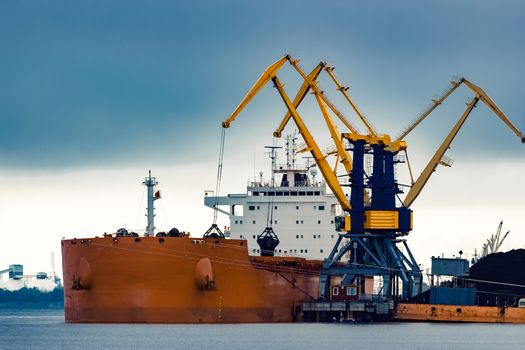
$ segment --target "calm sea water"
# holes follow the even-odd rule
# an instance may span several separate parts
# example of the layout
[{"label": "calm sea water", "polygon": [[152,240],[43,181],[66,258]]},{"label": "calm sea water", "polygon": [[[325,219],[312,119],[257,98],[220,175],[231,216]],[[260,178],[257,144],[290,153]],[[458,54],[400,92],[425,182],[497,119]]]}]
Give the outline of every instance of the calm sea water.
[{"label": "calm sea water", "polygon": [[391,350],[404,349],[474,349],[478,350],[491,349],[525,349],[525,325],[443,324],[418,323],[360,324],[261,324],[189,325],[85,324],[65,324],[63,311],[37,310],[0,310],[0,349],[150,349],[205,349],[224,350],[247,349],[251,350],[296,349],[306,350],[343,349],[387,349]]}]

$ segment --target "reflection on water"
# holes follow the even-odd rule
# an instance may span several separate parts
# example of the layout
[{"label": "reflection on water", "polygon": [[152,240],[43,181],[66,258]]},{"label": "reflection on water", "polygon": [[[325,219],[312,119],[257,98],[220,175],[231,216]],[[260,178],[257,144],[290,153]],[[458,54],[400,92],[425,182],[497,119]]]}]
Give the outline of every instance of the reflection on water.
[{"label": "reflection on water", "polygon": [[491,349],[525,349],[525,325],[481,324],[409,323],[345,324],[236,324],[214,325],[155,325],[133,324],[65,324],[63,312],[58,310],[0,310],[0,349],[95,349],[99,348],[122,349],[203,349],[225,350],[246,349],[252,350],[287,349],[315,350],[334,349],[387,349],[391,350],[406,349],[474,349],[478,350]]}]

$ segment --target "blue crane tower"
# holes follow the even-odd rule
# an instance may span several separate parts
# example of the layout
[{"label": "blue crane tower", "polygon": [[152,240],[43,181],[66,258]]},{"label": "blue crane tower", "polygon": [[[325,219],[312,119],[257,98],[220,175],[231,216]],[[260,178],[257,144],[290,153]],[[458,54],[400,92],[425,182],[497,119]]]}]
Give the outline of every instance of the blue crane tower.
[{"label": "blue crane tower", "polygon": [[[395,177],[395,165],[401,161],[397,155],[399,150],[391,146],[388,137],[369,137],[352,134],[344,134],[349,143],[353,161],[353,169],[350,175],[351,194],[350,199],[352,210],[350,216],[336,217],[338,228],[342,233],[322,267],[320,285],[322,298],[326,300],[329,296],[330,280],[332,276],[342,276],[342,285],[358,285],[363,283],[362,278],[377,276],[381,276],[383,281],[380,294],[388,299],[399,295],[404,299],[420,293],[421,288],[422,274],[406,242],[402,237],[407,235],[412,228],[412,211],[402,205],[396,207],[396,197],[401,191]],[[368,177],[364,168],[364,159],[368,153],[372,158],[372,174]],[[365,206],[365,188],[371,189],[371,201]],[[351,256],[347,261],[341,262],[344,256]],[[402,289],[398,290],[399,281],[401,281]]]}]

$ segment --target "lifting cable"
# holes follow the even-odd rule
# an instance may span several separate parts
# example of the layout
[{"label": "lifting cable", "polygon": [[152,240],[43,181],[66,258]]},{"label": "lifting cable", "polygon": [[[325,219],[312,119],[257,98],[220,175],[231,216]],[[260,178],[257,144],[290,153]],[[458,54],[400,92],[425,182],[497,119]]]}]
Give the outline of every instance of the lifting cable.
[{"label": "lifting cable", "polygon": [[220,147],[217,172],[216,183],[215,194],[214,213],[213,220],[213,224],[215,227],[217,223],[218,209],[218,205],[220,188],[222,176],[223,160],[224,154],[225,132],[226,128],[222,128],[221,132]]},{"label": "lifting cable", "polygon": [[204,233],[203,238],[226,238],[222,232],[217,225],[218,209],[219,195],[222,175],[223,161],[224,152],[225,134],[225,128],[222,128],[221,133],[220,144],[220,148],[217,171],[215,193],[215,200],[213,208],[214,212],[213,217],[213,222],[209,229]]},{"label": "lifting cable", "polygon": [[[275,169],[273,167],[275,161],[274,161],[273,157],[275,157],[275,150],[277,147],[277,141],[275,136],[273,139],[271,150],[271,180],[270,178],[271,184],[271,188],[275,196],[275,172],[274,174]],[[274,196],[269,196],[268,205],[267,215],[266,222],[266,227],[268,228],[272,227],[273,219],[274,200]]]}]

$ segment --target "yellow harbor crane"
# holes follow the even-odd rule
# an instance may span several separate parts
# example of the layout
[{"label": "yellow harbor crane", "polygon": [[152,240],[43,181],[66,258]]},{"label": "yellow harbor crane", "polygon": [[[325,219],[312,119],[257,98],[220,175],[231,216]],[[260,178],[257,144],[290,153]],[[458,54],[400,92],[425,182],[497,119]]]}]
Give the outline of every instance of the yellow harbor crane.
[{"label": "yellow harbor crane", "polygon": [[444,157],[452,142],[470,114],[478,102],[480,100],[500,118],[520,139],[522,143],[525,143],[525,137],[505,114],[487,94],[478,86],[463,77],[457,81],[452,81],[451,86],[440,98],[433,100],[433,104],[425,111],[411,124],[401,133],[397,140],[403,139],[413,130],[429,115],[451,95],[461,84],[465,84],[475,95],[467,105],[466,109],[428,163],[416,181],[412,185],[403,202],[404,206],[410,207],[421,192],[435,170],[439,164],[446,166],[451,166]]},{"label": "yellow harbor crane", "polygon": [[[324,178],[346,214],[336,219],[336,225],[341,233],[328,258],[324,261],[320,280],[321,296],[326,298],[331,276],[343,276],[343,282],[355,282],[358,276],[381,276],[383,280],[383,293],[387,296],[398,295],[395,280],[401,279],[403,287],[400,295],[405,298],[415,294],[421,285],[421,272],[405,241],[399,238],[412,230],[412,212],[409,208],[420,193],[438,164],[446,162],[443,156],[479,99],[483,102],[525,143],[524,136],[486,93],[476,85],[463,78],[453,83],[451,88],[397,138],[393,141],[389,135],[380,135],[348,95],[348,88],[342,86],[333,73],[333,68],[322,62],[307,75],[298,65],[298,61],[287,55],[268,67],[255,83],[229,118],[223,122],[223,128],[228,128],[242,110],[268,82],[272,81],[287,108],[287,112],[274,134],[278,138],[289,121],[293,119],[306,144]],[[397,206],[397,196],[401,191],[395,178],[395,164],[400,161],[396,158],[398,152],[406,151],[407,145],[403,139],[462,84],[465,84],[475,95],[458,121],[416,181],[412,181],[412,185],[401,206]],[[338,180],[336,166],[333,170],[297,110],[309,91],[313,93],[335,145],[337,160],[342,162],[350,179],[351,197],[346,196]],[[361,134],[328,99],[318,85],[317,79],[324,69],[337,89],[354,110],[367,129],[367,134]],[[302,84],[293,101],[289,98],[277,76],[278,71],[288,62],[302,78]],[[372,156],[373,165],[371,174],[365,174],[364,161],[366,153]],[[347,129],[345,133],[340,133],[329,112],[334,113]],[[335,264],[350,251],[353,261],[343,266]],[[370,189],[372,195],[370,205],[365,204],[365,187]],[[404,245],[404,252],[398,248],[399,243]],[[350,148],[345,147],[343,140],[349,143]]]}]

